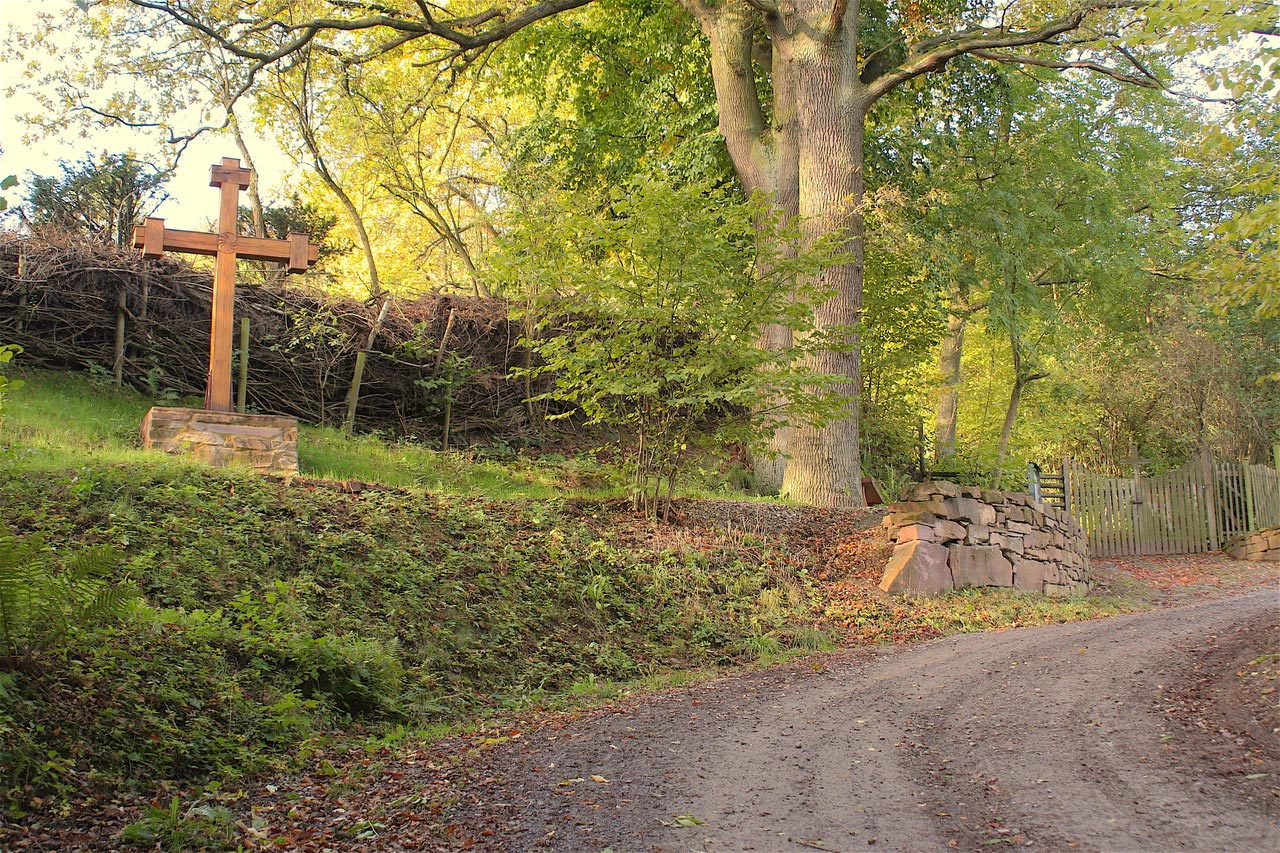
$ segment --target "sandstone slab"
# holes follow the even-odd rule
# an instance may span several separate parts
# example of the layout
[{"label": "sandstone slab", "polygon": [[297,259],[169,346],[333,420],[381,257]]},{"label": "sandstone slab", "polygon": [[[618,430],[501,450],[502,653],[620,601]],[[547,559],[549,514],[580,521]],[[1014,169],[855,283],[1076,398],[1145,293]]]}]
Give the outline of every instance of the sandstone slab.
[{"label": "sandstone slab", "polygon": [[1013,565],[1004,555],[999,547],[975,545],[954,545],[950,547],[950,563],[953,580],[956,587],[973,586],[1002,586],[1007,587],[1013,585]]},{"label": "sandstone slab", "polygon": [[879,588],[891,594],[928,595],[937,594],[953,588],[953,581],[948,562],[948,548],[918,539],[896,546],[883,575]]}]

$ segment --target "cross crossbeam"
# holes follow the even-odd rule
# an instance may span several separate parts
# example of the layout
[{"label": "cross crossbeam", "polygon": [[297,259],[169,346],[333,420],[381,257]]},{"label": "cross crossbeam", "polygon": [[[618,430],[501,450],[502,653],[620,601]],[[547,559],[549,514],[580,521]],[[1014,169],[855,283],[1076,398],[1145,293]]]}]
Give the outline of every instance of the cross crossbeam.
[{"label": "cross crossbeam", "polygon": [[154,259],[169,251],[215,257],[210,343],[210,358],[205,400],[205,409],[222,412],[232,412],[231,381],[231,359],[234,328],[234,290],[237,259],[283,263],[290,274],[304,272],[318,260],[318,246],[309,242],[306,234],[291,233],[287,240],[274,240],[238,235],[238,198],[240,190],[248,187],[252,172],[241,167],[238,159],[224,158],[212,167],[210,186],[220,189],[218,232],[213,234],[165,228],[163,219],[149,218],[133,232],[133,245],[143,250],[144,257]]}]

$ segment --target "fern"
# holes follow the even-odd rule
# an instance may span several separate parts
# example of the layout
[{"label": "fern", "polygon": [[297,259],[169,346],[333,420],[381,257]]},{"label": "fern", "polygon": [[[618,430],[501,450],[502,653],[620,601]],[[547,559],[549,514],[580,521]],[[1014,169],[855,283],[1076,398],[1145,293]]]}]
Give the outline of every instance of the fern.
[{"label": "fern", "polygon": [[74,554],[60,571],[54,564],[52,553],[37,536],[20,541],[16,536],[0,534],[0,648],[9,664],[78,628],[104,624],[119,617],[137,596],[137,590],[127,583],[112,581],[123,557],[116,549],[106,546],[95,546]]}]

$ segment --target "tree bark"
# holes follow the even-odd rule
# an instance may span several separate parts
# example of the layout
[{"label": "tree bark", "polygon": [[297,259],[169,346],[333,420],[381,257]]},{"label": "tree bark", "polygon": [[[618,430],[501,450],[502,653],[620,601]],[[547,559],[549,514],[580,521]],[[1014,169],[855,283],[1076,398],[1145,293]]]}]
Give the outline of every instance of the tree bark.
[{"label": "tree bark", "polygon": [[[802,423],[790,430],[790,461],[784,482],[784,493],[801,502],[821,506],[866,506],[862,491],[859,434],[859,403],[861,364],[857,325],[861,317],[864,267],[863,142],[867,103],[857,72],[853,34],[843,27],[821,39],[809,37],[810,27],[798,27],[795,36],[797,115],[799,126],[799,206],[803,248],[811,245],[824,234],[842,230],[848,237],[849,261],[825,269],[821,283],[835,294],[815,311],[815,326],[820,332],[841,328],[846,349],[821,352],[812,357],[808,366],[817,373],[841,377],[834,391],[843,398],[843,416],[821,428]],[[831,6],[809,2],[811,21],[819,24]]]},{"label": "tree bark", "polygon": [[1047,377],[1046,373],[1030,373],[1026,372],[1020,339],[1016,333],[1011,333],[1010,339],[1014,372],[1014,381],[1000,436],[994,473],[995,485],[998,489],[1003,472],[1003,465],[1006,458],[1020,402],[1021,395],[1026,385]]},{"label": "tree bark", "polygon": [[941,461],[955,455],[959,392],[962,381],[962,365],[964,336],[968,321],[975,313],[986,307],[986,302],[976,305],[970,302],[970,286],[965,280],[965,276],[972,273],[972,262],[966,264],[956,284],[946,330],[941,343],[938,363],[941,386],[937,410],[934,453],[935,461]]},{"label": "tree bark", "polygon": [[251,173],[248,191],[253,236],[266,237],[264,221],[264,207],[261,199],[259,175],[241,129],[239,121],[234,109],[234,104],[227,104],[228,120],[236,146],[242,158],[244,165]]},{"label": "tree bark", "polygon": [[[770,73],[774,96],[774,125],[766,125],[752,63],[754,31],[759,12],[747,2],[731,0],[715,6],[684,0],[709,40],[713,78],[720,110],[719,127],[745,192],[770,191],[781,214],[800,216],[802,249],[833,230],[848,234],[848,261],[825,270],[822,283],[835,294],[814,312],[817,330],[845,329],[846,349],[812,355],[807,366],[816,372],[842,377],[834,391],[844,399],[844,416],[821,428],[800,423],[774,436],[774,449],[788,454],[781,486],[785,495],[804,503],[823,506],[863,506],[858,425],[860,361],[856,328],[862,309],[863,247],[863,133],[870,100],[858,76],[856,60],[857,2],[835,7],[813,0],[805,0],[792,10],[764,14],[771,47]],[[778,346],[788,340],[789,331],[765,329],[761,345]],[[766,464],[764,474],[777,476],[779,466]]]}]

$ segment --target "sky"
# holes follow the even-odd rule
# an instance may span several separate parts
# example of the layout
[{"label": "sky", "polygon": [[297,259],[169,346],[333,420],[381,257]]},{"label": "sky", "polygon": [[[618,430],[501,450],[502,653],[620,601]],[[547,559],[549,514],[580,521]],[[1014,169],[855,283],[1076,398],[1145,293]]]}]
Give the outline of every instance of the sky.
[{"label": "sky", "polygon": [[[23,183],[29,171],[45,177],[60,174],[59,161],[73,162],[103,152],[122,153],[133,149],[145,159],[158,151],[150,135],[125,128],[103,129],[84,139],[76,131],[52,138],[29,139],[30,131],[19,117],[38,108],[33,96],[20,90],[25,73],[22,63],[0,59],[0,83],[5,91],[0,93],[0,178],[13,174]],[[240,157],[230,136],[205,136],[189,146],[167,190],[172,198],[156,213],[171,227],[204,231],[217,216],[218,191],[209,186],[210,167],[225,157]],[[297,168],[274,141],[257,138],[248,143],[259,168],[264,202],[282,193],[290,180],[297,181]],[[0,45],[16,30],[31,28],[37,11],[70,15],[82,14],[71,0],[0,0]],[[4,193],[12,207],[20,201],[24,191],[21,185]],[[16,85],[18,89],[11,96],[6,91]]]}]

